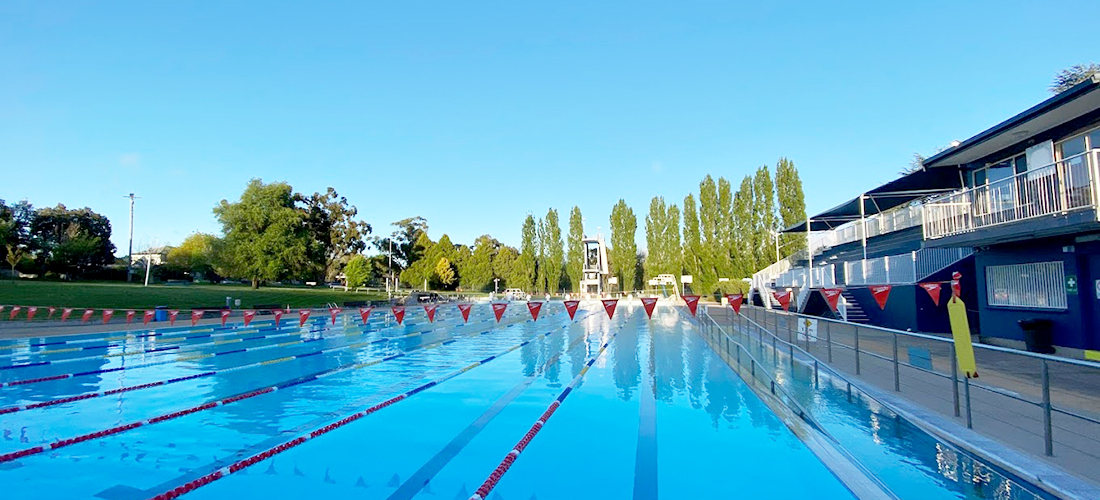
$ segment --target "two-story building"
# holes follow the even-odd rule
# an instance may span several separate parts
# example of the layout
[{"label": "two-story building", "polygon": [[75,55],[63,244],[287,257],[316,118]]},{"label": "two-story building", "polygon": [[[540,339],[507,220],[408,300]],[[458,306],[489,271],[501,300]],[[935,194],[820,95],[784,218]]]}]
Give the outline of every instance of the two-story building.
[{"label": "two-story building", "polygon": [[[964,273],[964,297],[971,312],[972,327],[985,339],[1021,347],[1024,336],[1019,320],[1043,318],[1053,323],[1053,344],[1063,348],[1100,350],[1100,216],[1096,186],[1100,161],[1100,78],[1093,77],[925,160],[921,170],[862,194],[858,198],[810,218],[810,223],[787,228],[785,232],[812,232],[813,251],[790,263],[782,274],[775,271],[754,280],[763,296],[772,288],[817,289],[834,285],[846,288],[845,297],[866,315],[865,321],[901,329],[947,331],[941,304],[934,304],[915,283],[948,280],[952,271]],[[873,284],[894,284],[887,308],[880,309],[864,287]],[[822,303],[811,293],[804,293],[799,311],[821,313]]]}]

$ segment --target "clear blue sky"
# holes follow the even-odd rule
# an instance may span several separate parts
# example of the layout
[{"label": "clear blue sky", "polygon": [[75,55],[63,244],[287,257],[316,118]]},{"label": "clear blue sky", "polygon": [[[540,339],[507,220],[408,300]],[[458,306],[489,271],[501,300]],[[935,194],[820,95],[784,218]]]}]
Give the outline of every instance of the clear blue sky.
[{"label": "clear blue sky", "polygon": [[1080,2],[1056,8],[1044,2],[896,2],[839,3],[625,2],[621,4],[500,2],[118,2],[4,1],[0,8],[0,198],[90,208],[111,218],[120,255],[126,253],[127,192],[139,193],[135,245],[178,243],[191,231],[219,232],[210,208],[223,198],[236,199],[250,177],[286,181],[305,193],[337,187],[382,234],[389,222],[417,214],[428,218],[433,239],[445,233],[466,244],[485,232],[517,246],[522,218],[557,207],[565,222],[570,206],[580,205],[590,232],[605,228],[611,205],[623,197],[639,216],[639,246],[644,246],[644,216],[652,195],[680,203],[707,173],[734,180],[785,155],[799,167],[812,214],[893,178],[916,151],[927,155],[954,139],[964,139],[1048,97],[1047,85],[1058,69],[1100,58],[1100,40],[1085,20],[1100,18],[1100,3]]}]

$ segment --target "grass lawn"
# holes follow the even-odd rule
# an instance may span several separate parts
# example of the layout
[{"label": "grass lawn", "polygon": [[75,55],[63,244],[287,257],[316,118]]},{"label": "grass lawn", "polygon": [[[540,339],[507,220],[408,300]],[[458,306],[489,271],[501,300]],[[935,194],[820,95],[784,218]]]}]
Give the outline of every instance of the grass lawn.
[{"label": "grass lawn", "polygon": [[[88,308],[140,309],[162,306],[185,309],[196,307],[213,307],[224,306],[226,296],[241,300],[241,307],[246,308],[256,305],[289,305],[293,307],[321,306],[330,302],[341,304],[346,301],[360,301],[383,299],[384,295],[376,293],[356,293],[326,288],[264,287],[254,291],[247,285],[151,285],[145,288],[139,284],[105,283],[16,281],[2,280],[0,284],[0,305],[49,306]],[[10,306],[1,316],[6,319]]]}]

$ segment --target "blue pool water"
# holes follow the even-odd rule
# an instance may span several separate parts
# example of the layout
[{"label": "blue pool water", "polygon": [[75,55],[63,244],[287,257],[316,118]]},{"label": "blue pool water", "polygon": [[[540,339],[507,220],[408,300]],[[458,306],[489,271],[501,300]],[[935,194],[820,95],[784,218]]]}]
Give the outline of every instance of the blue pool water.
[{"label": "blue pool water", "polygon": [[[671,308],[659,308],[650,322],[640,307],[622,306],[611,320],[596,303],[581,309],[573,322],[556,302],[534,323],[523,306],[515,303],[498,326],[483,303],[464,326],[457,311],[441,310],[434,325],[412,310],[404,326],[376,313],[369,328],[358,327],[352,316],[339,318],[335,327],[319,319],[300,329],[286,322],[278,332],[269,323],[213,329],[210,337],[171,341],[209,328],[183,329],[163,336],[111,341],[115,346],[96,350],[111,333],[67,338],[67,344],[30,347],[59,338],[5,341],[0,367],[51,361],[47,365],[0,369],[0,383],[115,368],[121,370],[0,388],[0,409],[216,371],[212,376],[0,415],[0,455],[130,423],[327,371],[326,376],[192,414],[0,463],[5,498],[148,498],[523,343],[529,343],[354,422],[186,494],[183,498],[468,498],[606,341],[610,343],[488,497],[520,499],[628,498],[852,498],[852,494],[704,342],[695,323]],[[256,363],[319,351],[323,353],[265,365]],[[197,355],[243,350],[227,354],[187,360]],[[180,349],[144,352],[176,344]]]}]

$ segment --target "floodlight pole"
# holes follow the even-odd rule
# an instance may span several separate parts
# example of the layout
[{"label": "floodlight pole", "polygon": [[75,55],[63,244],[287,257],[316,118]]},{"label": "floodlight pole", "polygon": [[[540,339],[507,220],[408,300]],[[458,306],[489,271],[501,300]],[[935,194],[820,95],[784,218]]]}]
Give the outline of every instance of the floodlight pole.
[{"label": "floodlight pole", "polygon": [[129,237],[128,256],[127,278],[127,282],[132,282],[132,277],[133,271],[132,267],[133,263],[132,253],[132,249],[134,226],[134,210],[136,197],[134,193],[129,193],[126,197],[130,199]]}]

